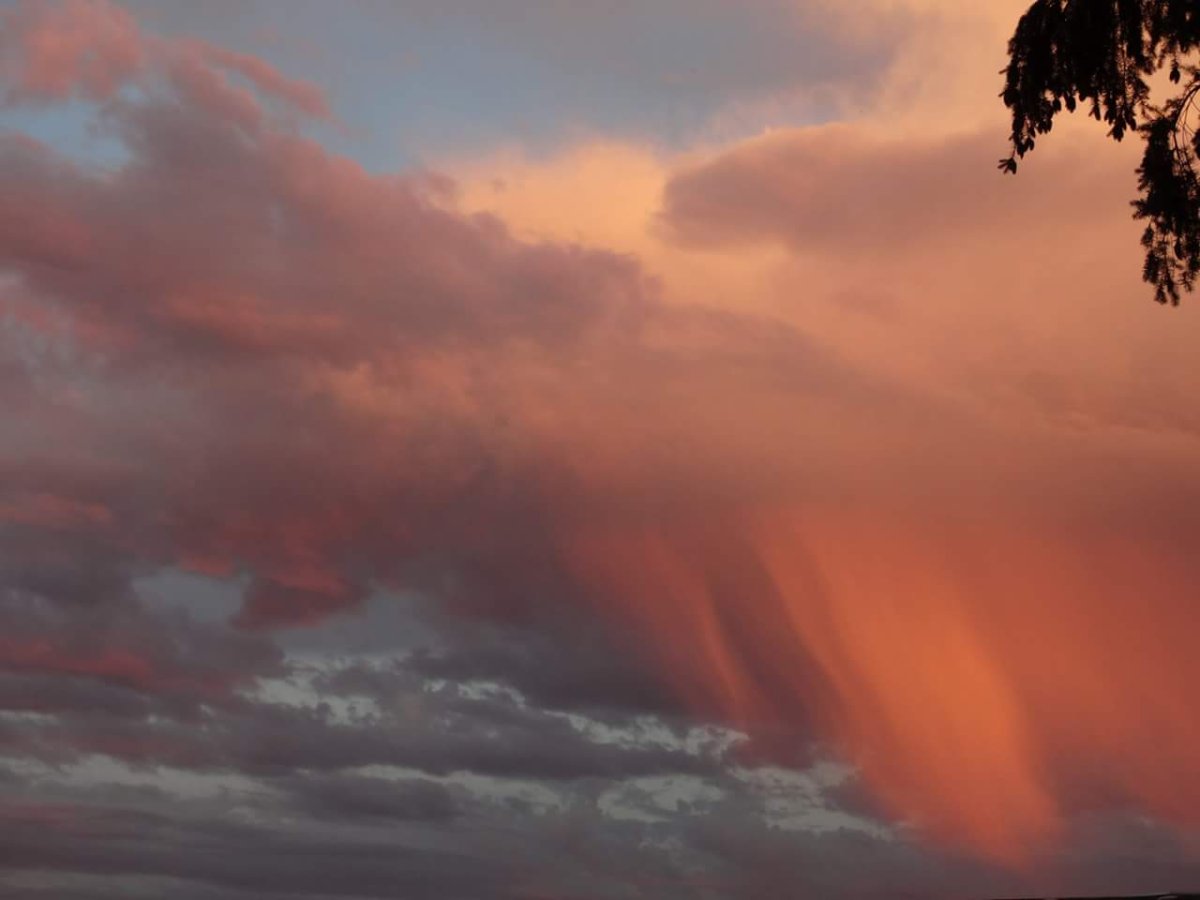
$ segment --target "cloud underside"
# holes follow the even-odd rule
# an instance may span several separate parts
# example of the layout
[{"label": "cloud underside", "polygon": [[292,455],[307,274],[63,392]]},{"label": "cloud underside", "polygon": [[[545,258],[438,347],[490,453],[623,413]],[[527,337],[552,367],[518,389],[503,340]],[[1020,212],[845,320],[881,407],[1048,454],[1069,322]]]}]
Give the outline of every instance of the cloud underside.
[{"label": "cloud underside", "polygon": [[[1014,183],[994,179],[994,130],[921,141],[854,123],[783,130],[670,166],[645,231],[646,253],[523,235],[500,215],[468,211],[452,178],[429,173],[374,175],[310,137],[335,115],[320,90],[253,57],[192,39],[151,36],[116,5],[24,4],[4,12],[5,109],[88,104],[115,158],[87,164],[14,129],[0,140],[0,401],[11,427],[0,433],[0,867],[12,878],[0,897],[720,897],[953,895],[1037,889],[1051,873],[1066,890],[1131,890],[1196,878],[1196,614],[1197,377],[1187,333],[1137,304],[1136,247],[1124,215],[1128,160],[1102,157],[1075,135]],[[770,261],[733,296],[683,298],[653,259],[738,260],[745,254]]]}]

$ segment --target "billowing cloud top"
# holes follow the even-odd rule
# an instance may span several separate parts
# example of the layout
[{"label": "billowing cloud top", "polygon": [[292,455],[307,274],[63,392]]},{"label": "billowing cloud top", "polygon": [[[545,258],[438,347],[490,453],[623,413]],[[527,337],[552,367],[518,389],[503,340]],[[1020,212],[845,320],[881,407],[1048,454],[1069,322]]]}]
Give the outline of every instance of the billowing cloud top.
[{"label": "billowing cloud top", "polygon": [[[993,172],[1004,139],[992,82],[1017,5],[762,3],[732,15],[724,4],[494,4],[306,5],[159,5],[72,0],[0,8],[0,399],[8,426],[0,434],[0,897],[366,898],[919,897],[1157,889],[1200,882],[1196,631],[1200,481],[1195,312],[1156,309],[1138,282],[1131,157],[1085,127],[1069,126],[1017,180]],[[428,118],[377,99],[462,91],[462,46],[485,47],[494,91],[541,123],[525,133],[486,111],[452,148]],[[395,75],[353,49],[377,45],[381,27],[439,38]],[[384,167],[363,121],[443,155]],[[646,97],[688,98],[687,127],[654,123],[636,97],[606,94],[646,83]],[[559,132],[539,120],[536,87],[563,106]]]}]

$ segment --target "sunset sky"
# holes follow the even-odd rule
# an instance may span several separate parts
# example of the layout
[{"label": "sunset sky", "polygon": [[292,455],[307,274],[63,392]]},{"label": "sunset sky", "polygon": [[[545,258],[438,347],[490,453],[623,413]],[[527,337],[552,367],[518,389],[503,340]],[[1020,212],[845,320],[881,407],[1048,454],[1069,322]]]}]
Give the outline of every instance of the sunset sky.
[{"label": "sunset sky", "polygon": [[1130,219],[1139,141],[1114,144],[1083,115],[1061,122],[1014,177],[1000,175],[1008,115],[998,97],[1007,39],[1027,0],[0,0],[0,900],[875,900],[1200,890],[1200,296],[1160,308],[1141,279],[1140,225]]}]

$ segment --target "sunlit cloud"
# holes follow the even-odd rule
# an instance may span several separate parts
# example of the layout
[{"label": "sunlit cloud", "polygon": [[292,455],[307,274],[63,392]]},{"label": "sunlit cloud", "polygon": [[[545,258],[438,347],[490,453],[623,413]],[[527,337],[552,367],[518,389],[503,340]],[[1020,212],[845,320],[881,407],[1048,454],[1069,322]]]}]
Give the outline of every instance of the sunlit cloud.
[{"label": "sunlit cloud", "polygon": [[[0,861],[33,896],[106,897],[123,877],[147,898],[169,883],[197,900],[250,896],[713,897],[955,895],[1141,888],[1197,875],[1195,592],[1200,466],[1192,305],[1167,313],[1146,301],[1140,279],[1130,154],[1078,122],[1013,180],[994,170],[1006,146],[995,75],[1018,3],[762,4],[735,26],[720,3],[590,11],[354,5],[328,35],[304,32],[317,7],[218,6],[204,28],[184,8],[76,1],[19,3],[4,9],[2,108],[20,122],[55,108],[84,116],[121,152],[99,159],[21,124],[0,139],[0,397],[13,427],[0,436],[0,813],[13,847]],[[664,74],[635,44],[603,70],[599,52],[636,28],[661,36],[736,35],[729,59],[693,67],[691,126],[657,135],[638,105],[600,113],[574,100],[552,140],[498,129],[411,168],[347,153],[362,111],[392,127],[379,105],[342,110],[347,80],[326,84],[285,49],[303,37],[361,79],[369,67],[345,54],[360,30],[407,22],[420,31],[488,46],[496,73],[540,61],[584,92],[619,69]],[[282,31],[255,54],[235,32],[239,15],[274,18]],[[745,33],[775,40],[754,60]]]}]

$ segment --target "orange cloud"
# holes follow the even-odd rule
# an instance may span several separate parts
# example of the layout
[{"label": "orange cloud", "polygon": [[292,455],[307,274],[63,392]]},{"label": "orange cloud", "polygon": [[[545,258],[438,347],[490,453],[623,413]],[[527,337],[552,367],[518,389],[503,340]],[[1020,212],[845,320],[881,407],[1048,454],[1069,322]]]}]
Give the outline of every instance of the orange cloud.
[{"label": "orange cloud", "polygon": [[[636,635],[669,679],[699,710],[720,710],[753,734],[769,735],[780,721],[811,730],[855,761],[889,812],[933,839],[1013,864],[1041,865],[1074,816],[1100,808],[1131,807],[1195,828],[1188,761],[1198,745],[1189,690],[1198,677],[1186,644],[1197,622],[1189,600],[1200,574],[1185,550],[1195,531],[1197,421],[1188,398],[1198,389],[1190,329],[1151,306],[1138,280],[1136,228],[1125,216],[1133,169],[1128,152],[1070,128],[1029,173],[1003,180],[993,169],[1000,131],[917,140],[864,125],[784,130],[712,154],[674,161],[611,145],[583,146],[548,162],[497,161],[469,166],[461,203],[497,211],[526,234],[605,241],[639,255],[680,317],[642,334],[658,361],[692,355],[706,363],[679,381],[631,361],[610,363],[604,398],[587,393],[589,417],[560,417],[558,446],[591,499],[561,532],[562,554],[596,603]],[[789,382],[782,361],[808,358],[805,375]],[[607,192],[615,199],[594,217],[585,198]],[[727,274],[691,289],[697,272]]]},{"label": "orange cloud", "polygon": [[[1068,142],[1014,182],[994,173],[999,131],[919,141],[859,124],[788,130],[682,159],[601,142],[542,164],[512,157],[468,164],[458,197],[417,177],[377,177],[262,113],[272,100],[313,116],[326,112],[317,92],[241,56],[187,43],[142,56],[122,48],[145,46],[109,6],[63,6],[78,18],[20,21],[26,48],[9,86],[14,98],[110,97],[121,80],[148,79],[154,88],[111,111],[130,157],[111,173],[91,172],[22,137],[0,144],[0,188],[22,206],[0,218],[0,255],[26,306],[39,303],[79,326],[40,357],[18,341],[3,345],[34,435],[5,445],[4,471],[14,476],[0,507],[18,528],[21,586],[76,602],[104,565],[114,581],[142,566],[178,564],[249,575],[240,627],[306,626],[355,609],[375,586],[435,592],[460,613],[528,622],[552,614],[603,615],[700,711],[744,726],[752,739],[779,732],[852,759],[891,814],[940,840],[1010,862],[1029,860],[1080,809],[1121,804],[1195,824],[1194,607],[1197,485],[1194,334],[1142,300],[1119,176],[1128,161]],[[60,525],[87,510],[104,510],[108,527],[64,537]],[[30,643],[6,648],[21,666],[54,655]],[[89,658],[97,673],[121,670],[120,656]],[[83,559],[88,579],[61,577]]]}]

